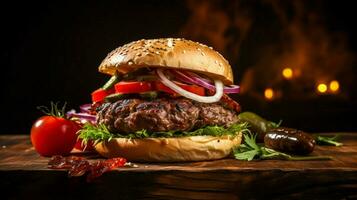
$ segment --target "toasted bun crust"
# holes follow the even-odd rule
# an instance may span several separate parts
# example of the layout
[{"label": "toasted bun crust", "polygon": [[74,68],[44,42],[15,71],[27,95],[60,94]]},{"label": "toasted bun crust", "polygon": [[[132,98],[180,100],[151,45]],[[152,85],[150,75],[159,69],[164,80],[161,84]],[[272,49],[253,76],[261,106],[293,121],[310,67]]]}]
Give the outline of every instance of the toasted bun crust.
[{"label": "toasted bun crust", "polygon": [[190,70],[202,73],[214,79],[219,79],[228,85],[233,84],[233,75],[231,67],[226,59],[220,54],[212,48],[202,44],[188,40],[183,39],[165,38],[160,39],[143,39],[126,44],[114,50],[104,59],[99,67],[99,71],[106,74],[112,75],[117,71],[122,73],[126,73],[135,69],[146,67],[164,67],[168,68]]},{"label": "toasted bun crust", "polygon": [[107,142],[100,142],[95,147],[96,151],[103,156],[108,158],[119,157],[123,157],[131,161],[163,162],[195,161],[220,159],[228,156],[231,152],[233,147],[240,145],[242,136],[240,132],[237,136],[224,136],[220,137],[206,136],[196,136],[177,138],[158,138],[136,139],[115,138]]}]

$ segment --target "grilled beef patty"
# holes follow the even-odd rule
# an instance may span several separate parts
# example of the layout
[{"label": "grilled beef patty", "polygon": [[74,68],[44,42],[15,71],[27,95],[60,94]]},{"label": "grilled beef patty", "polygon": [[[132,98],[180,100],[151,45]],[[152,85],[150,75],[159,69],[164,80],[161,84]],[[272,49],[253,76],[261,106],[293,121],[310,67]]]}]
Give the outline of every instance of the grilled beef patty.
[{"label": "grilled beef patty", "polygon": [[209,104],[196,102],[185,98],[181,98],[179,99],[157,99],[150,101],[139,99],[130,99],[120,100],[113,103],[105,103],[97,109],[98,117],[97,122],[105,124],[109,131],[122,134],[126,134],[145,129],[150,132],[161,132],[173,130],[188,131],[210,125],[228,126],[238,121],[238,119],[235,111],[230,110],[217,103],[211,103]]}]

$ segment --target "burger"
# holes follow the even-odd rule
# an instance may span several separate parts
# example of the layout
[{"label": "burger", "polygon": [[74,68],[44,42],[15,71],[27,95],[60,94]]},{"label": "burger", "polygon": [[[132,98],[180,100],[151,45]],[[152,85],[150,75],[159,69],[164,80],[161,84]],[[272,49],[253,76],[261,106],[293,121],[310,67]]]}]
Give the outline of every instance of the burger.
[{"label": "burger", "polygon": [[228,96],[229,93],[239,93],[239,85],[233,85],[233,75],[231,67],[226,59],[216,51],[205,45],[185,39],[167,38],[159,39],[145,39],[132,42],[119,47],[108,54],[99,67],[99,72],[113,76],[103,86],[92,93],[93,104],[86,110],[86,116],[93,117],[79,132],[79,137],[86,143],[93,142],[95,150],[101,155],[108,158],[117,157],[124,157],[131,161],[167,162],[196,161],[220,159],[230,155],[233,147],[240,145],[242,138],[242,131],[246,130],[246,124],[239,121],[237,114],[240,112],[240,105]]}]

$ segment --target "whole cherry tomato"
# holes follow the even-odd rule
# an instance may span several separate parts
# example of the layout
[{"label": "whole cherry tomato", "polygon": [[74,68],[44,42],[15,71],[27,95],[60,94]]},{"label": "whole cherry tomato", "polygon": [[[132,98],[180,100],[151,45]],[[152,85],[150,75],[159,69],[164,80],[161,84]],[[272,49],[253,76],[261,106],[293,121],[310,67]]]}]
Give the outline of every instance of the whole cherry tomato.
[{"label": "whole cherry tomato", "polygon": [[68,155],[71,151],[76,143],[77,137],[76,133],[80,128],[78,124],[73,121],[64,118],[59,116],[53,116],[47,115],[49,116],[44,116],[38,119],[33,125],[31,129],[31,140],[34,147],[39,154],[43,156],[64,155]]}]

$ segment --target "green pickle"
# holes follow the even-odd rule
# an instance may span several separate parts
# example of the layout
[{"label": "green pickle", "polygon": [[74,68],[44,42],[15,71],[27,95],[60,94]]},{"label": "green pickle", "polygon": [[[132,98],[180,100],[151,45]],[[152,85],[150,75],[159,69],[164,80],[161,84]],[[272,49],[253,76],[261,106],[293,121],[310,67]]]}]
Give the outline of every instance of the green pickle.
[{"label": "green pickle", "polygon": [[256,114],[252,112],[243,112],[239,114],[238,117],[241,122],[246,122],[249,124],[249,128],[252,132],[257,134],[257,140],[259,141],[263,141],[266,133],[270,129],[279,127],[280,123],[277,123],[279,124],[267,120]]},{"label": "green pickle", "polygon": [[116,74],[111,77],[103,86],[102,89],[106,90],[111,89],[114,85],[122,80],[122,76],[120,76],[120,75],[116,73]]},{"label": "green pickle", "polygon": [[147,99],[151,99],[149,100],[156,99],[158,95],[158,92],[154,91],[150,91],[148,92],[144,92],[139,94],[142,98]]},{"label": "green pickle", "polygon": [[105,99],[105,103],[106,102],[112,103],[122,99],[127,98],[128,95],[127,94],[117,93],[113,93],[115,94],[111,94],[105,97],[104,101]]},{"label": "green pickle", "polygon": [[149,92],[145,92],[137,94],[130,94],[116,93],[109,95],[106,97],[105,98],[105,102],[107,102],[111,103],[115,102],[119,100],[130,98],[138,98],[139,96],[144,99],[147,99],[152,100],[157,98],[158,94],[159,93],[155,91],[151,91]]}]

